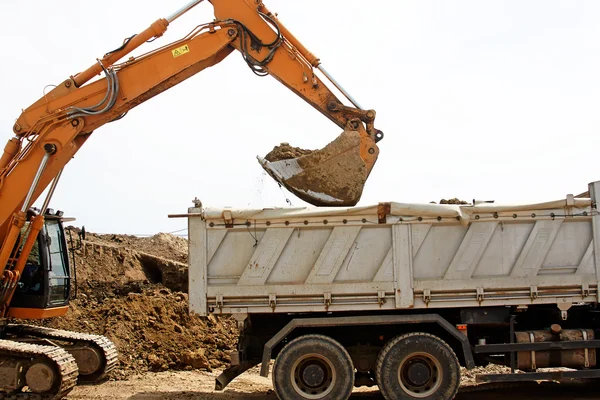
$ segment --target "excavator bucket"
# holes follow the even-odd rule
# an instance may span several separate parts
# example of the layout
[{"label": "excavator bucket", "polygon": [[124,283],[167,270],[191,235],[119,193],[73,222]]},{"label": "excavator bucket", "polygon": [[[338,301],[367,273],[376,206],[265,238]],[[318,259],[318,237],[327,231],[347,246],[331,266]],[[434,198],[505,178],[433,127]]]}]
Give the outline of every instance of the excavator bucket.
[{"label": "excavator bucket", "polygon": [[379,150],[373,139],[366,132],[362,134],[353,130],[347,130],[322,149],[313,151],[295,148],[286,143],[276,147],[268,154],[264,158],[258,157],[259,162],[269,175],[291,192],[303,200],[315,206],[331,206],[340,207],[356,205],[361,198],[363,189],[367,179],[379,154]]}]

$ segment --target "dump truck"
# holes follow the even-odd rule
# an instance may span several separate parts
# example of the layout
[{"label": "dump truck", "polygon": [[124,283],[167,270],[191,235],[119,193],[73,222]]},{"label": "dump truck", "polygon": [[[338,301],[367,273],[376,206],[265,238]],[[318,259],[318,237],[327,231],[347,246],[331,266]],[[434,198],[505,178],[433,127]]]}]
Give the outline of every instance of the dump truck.
[{"label": "dump truck", "polygon": [[589,193],[535,204],[498,204],[493,201],[474,201],[469,204],[415,204],[385,202],[369,206],[245,209],[204,207],[198,199],[187,213],[171,216],[187,218],[189,231],[189,312],[201,315],[231,316],[237,321],[240,333],[236,350],[231,353],[231,364],[216,380],[217,389],[224,389],[234,378],[260,363],[261,376],[271,375],[275,392],[280,399],[347,399],[355,386],[379,386],[384,399],[452,399],[459,389],[461,365],[469,369],[490,364],[506,366],[510,373],[477,375],[477,382],[504,382],[600,378],[597,359],[599,318],[600,218],[597,208],[600,182],[589,183]]}]

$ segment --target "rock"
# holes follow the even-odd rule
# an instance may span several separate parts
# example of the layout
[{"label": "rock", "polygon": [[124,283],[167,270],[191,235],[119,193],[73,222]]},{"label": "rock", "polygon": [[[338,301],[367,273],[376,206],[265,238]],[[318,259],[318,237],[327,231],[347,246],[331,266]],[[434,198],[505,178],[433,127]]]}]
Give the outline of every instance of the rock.
[{"label": "rock", "polygon": [[207,318],[213,325],[217,325],[218,322],[216,318],[213,314],[209,314]]},{"label": "rock", "polygon": [[195,351],[188,351],[182,355],[182,363],[186,365],[190,366],[195,369],[207,369],[210,367],[209,360],[206,358],[204,349],[199,349]]}]

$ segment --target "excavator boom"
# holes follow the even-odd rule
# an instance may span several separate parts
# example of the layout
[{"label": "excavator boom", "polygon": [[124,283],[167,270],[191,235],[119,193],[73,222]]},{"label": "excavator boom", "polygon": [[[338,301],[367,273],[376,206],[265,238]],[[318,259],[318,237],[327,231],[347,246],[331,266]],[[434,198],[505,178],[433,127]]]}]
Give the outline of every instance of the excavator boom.
[{"label": "excavator boom", "polygon": [[[26,110],[15,124],[14,131],[21,140],[35,138],[40,155],[30,158],[32,165],[25,169],[30,177],[20,182],[30,182],[34,165],[41,160],[41,147],[52,139],[60,144],[55,162],[50,162],[48,177],[52,177],[75,154],[62,153],[64,149],[72,145],[75,152],[83,143],[83,138],[97,128],[122,116],[134,107],[220,61],[237,49],[253,72],[260,76],[270,75],[292,91],[332,121],[346,133],[342,136],[358,138],[358,142],[340,137],[340,141],[331,143],[324,151],[317,151],[301,160],[282,160],[276,164],[266,158],[258,160],[272,177],[300,197],[314,205],[353,206],[359,201],[364,184],[377,158],[379,152],[376,144],[384,135],[374,127],[375,111],[361,109],[357,102],[324,68],[320,60],[305,47],[262,2],[251,0],[211,0],[216,18],[214,22],[197,27],[191,34],[180,40],[137,58],[131,58],[120,65],[115,63],[148,41],[162,36],[172,22],[203,0],[195,0],[167,18],[158,20],[145,30],[129,38],[117,49],[105,54],[103,58],[84,71],[71,77]],[[345,106],[316,74],[318,68],[349,100],[354,106]],[[6,157],[8,165],[0,162],[6,176],[13,169],[18,156]],[[8,203],[14,207],[0,211],[0,225],[18,206],[12,198]],[[106,74],[105,80],[87,83],[98,74]],[[45,187],[51,179],[44,177],[39,188]],[[0,190],[0,204],[6,204]],[[14,152],[15,143],[11,143],[11,148]]]},{"label": "excavator boom", "polygon": [[[133,108],[219,62],[237,50],[256,75],[273,77],[345,131],[323,149],[298,157],[259,158],[260,164],[272,177],[299,197],[314,205],[351,206],[359,202],[363,187],[380,152],[376,144],[384,135],[374,127],[375,111],[358,108],[355,100],[332,78],[333,82],[356,106],[345,106],[317,75],[315,69],[320,68],[328,76],[319,59],[305,48],[260,0],[210,0],[217,20],[198,26],[181,39],[135,58],[116,63],[147,42],[162,36],[172,22],[203,0],[195,0],[167,18],[158,19],[145,30],[125,40],[121,46],[109,52],[87,69],[70,77],[22,112],[13,129],[16,136],[8,142],[0,162],[0,237],[3,241],[0,257],[0,269],[10,260],[19,230],[23,227],[25,211],[57,176],[95,130],[104,125],[122,118]],[[100,73],[104,78],[89,82]],[[14,269],[15,263],[7,268]]]},{"label": "excavator boom", "polygon": [[[169,25],[203,1],[194,0],[168,17],[159,19],[143,31],[126,39],[119,47],[107,53],[87,69],[68,78],[23,111],[12,129],[16,136],[9,140],[0,159],[0,328],[0,365],[3,373],[16,374],[0,382],[0,398],[4,391],[18,394],[25,384],[35,393],[50,398],[62,398],[72,387],[78,372],[80,379],[93,381],[111,369],[116,359],[113,345],[102,337],[40,329],[23,325],[7,325],[7,318],[29,319],[63,315],[68,308],[68,290],[64,291],[60,304],[48,302],[41,305],[23,307],[19,296],[26,288],[24,274],[30,279],[32,271],[45,272],[59,267],[56,263],[49,269],[43,264],[47,258],[41,257],[41,264],[31,264],[29,257],[36,245],[47,253],[68,255],[57,238],[50,240],[50,232],[60,236],[62,230],[46,211],[63,169],[97,128],[125,117],[130,110],[209,67],[214,66],[236,51],[241,54],[251,71],[259,76],[272,76],[343,130],[341,135],[318,151],[284,152],[279,146],[264,157],[258,157],[260,165],[279,183],[304,200],[314,205],[335,206],[353,206],[359,201],[365,183],[380,153],[376,144],[384,135],[374,127],[375,111],[362,109],[357,102],[324,68],[318,58],[311,53],[260,0],[208,0],[214,7],[215,21],[197,26],[183,38],[137,57],[128,57],[132,51],[164,34]],[[65,343],[59,350],[68,352],[59,361],[51,357],[53,347],[19,344],[23,337],[43,344],[48,340]],[[345,106],[317,75],[318,69],[353,105]],[[31,210],[31,206],[51,184],[40,213]],[[69,275],[66,263],[63,267],[66,280]]]}]

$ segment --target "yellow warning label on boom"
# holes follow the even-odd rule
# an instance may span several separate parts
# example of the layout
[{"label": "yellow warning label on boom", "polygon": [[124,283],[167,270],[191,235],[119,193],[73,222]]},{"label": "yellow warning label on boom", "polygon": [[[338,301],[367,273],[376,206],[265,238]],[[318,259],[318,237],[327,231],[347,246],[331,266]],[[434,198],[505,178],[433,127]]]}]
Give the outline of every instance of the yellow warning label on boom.
[{"label": "yellow warning label on boom", "polygon": [[176,58],[190,52],[189,46],[187,45],[185,45],[173,50],[172,51],[173,57]]}]

